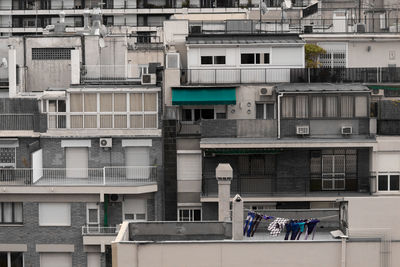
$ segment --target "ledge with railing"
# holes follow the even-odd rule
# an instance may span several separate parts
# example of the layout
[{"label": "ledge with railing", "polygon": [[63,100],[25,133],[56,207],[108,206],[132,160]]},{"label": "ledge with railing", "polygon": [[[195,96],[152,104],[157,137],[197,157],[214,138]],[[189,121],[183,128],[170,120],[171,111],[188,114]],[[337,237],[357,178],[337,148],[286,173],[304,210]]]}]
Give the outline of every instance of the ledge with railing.
[{"label": "ledge with railing", "polygon": [[123,166],[114,166],[116,167],[92,168],[75,169],[73,168],[0,168],[0,185],[45,186],[125,186],[137,186],[153,184],[157,183],[157,166],[133,166],[129,167]]},{"label": "ledge with railing", "polygon": [[[369,184],[370,182],[370,176],[364,177],[351,176],[351,177],[338,176],[304,177],[278,177],[272,174],[235,174],[231,182],[231,196],[238,194],[245,196],[298,196],[323,196],[353,194],[369,194],[370,190]],[[218,183],[215,177],[215,173],[207,172],[203,173],[202,186],[202,190],[203,196],[217,196],[218,192]]]},{"label": "ledge with railing", "polygon": [[400,82],[400,67],[380,67],[358,68],[297,68],[274,68],[270,67],[258,68],[247,68],[214,68],[182,69],[182,84],[241,84],[264,83],[278,83],[282,82],[299,83],[395,83]]},{"label": "ledge with railing", "polygon": [[114,236],[118,234],[118,230],[117,227],[112,227],[96,226],[84,225],[86,226],[82,226],[82,235],[85,236],[100,236],[107,235]]},{"label": "ledge with railing", "polygon": [[4,114],[0,114],[0,130],[34,130],[35,120],[35,115],[33,114],[6,114],[2,113]]}]

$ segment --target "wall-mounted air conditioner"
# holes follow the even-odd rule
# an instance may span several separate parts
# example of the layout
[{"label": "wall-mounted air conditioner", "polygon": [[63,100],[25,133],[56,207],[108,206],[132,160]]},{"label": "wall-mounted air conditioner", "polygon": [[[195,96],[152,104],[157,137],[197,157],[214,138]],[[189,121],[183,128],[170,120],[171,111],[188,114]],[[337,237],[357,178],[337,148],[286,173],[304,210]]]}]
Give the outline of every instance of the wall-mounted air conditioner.
[{"label": "wall-mounted air conditioner", "polygon": [[99,143],[100,143],[100,147],[107,148],[113,147],[112,146],[112,138],[100,138]]},{"label": "wall-mounted air conditioner", "polygon": [[122,200],[122,198],[117,194],[111,194],[109,197],[109,202],[121,202]]},{"label": "wall-mounted air conditioner", "polygon": [[141,78],[141,84],[144,85],[155,85],[156,83],[156,74],[143,74]]},{"label": "wall-mounted air conditioner", "polygon": [[309,135],[309,126],[305,125],[306,126],[296,126],[296,134],[299,135]]},{"label": "wall-mounted air conditioner", "polygon": [[270,88],[261,88],[259,92],[259,95],[262,96],[271,96],[272,94],[272,87]]},{"label": "wall-mounted air conditioner", "polygon": [[342,126],[341,131],[342,134],[345,135],[351,135],[352,133],[352,126]]},{"label": "wall-mounted air conditioner", "polygon": [[361,23],[359,23],[355,25],[355,32],[360,33],[365,33],[366,29],[365,28],[365,24]]}]

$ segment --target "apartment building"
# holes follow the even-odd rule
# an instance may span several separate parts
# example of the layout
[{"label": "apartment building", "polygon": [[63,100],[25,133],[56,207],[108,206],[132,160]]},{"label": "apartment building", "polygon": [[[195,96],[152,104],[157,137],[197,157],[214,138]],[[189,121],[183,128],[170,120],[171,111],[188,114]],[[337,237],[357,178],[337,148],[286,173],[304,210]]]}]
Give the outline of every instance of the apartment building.
[{"label": "apartment building", "polygon": [[[1,167],[0,171],[2,188],[1,203],[1,222],[4,227],[0,238],[2,246],[1,262],[8,266],[111,266],[110,242],[115,238],[120,223],[125,220],[143,221],[152,220],[162,220],[164,216],[162,194],[163,182],[162,125],[161,116],[163,108],[161,89],[157,82],[158,66],[164,65],[159,47],[154,43],[145,48],[142,43],[136,46],[138,36],[103,36],[94,34],[72,34],[58,32],[53,34],[38,36],[24,36],[5,39],[8,49],[7,64],[10,98],[1,98]],[[143,56],[147,54],[147,62]]]}]

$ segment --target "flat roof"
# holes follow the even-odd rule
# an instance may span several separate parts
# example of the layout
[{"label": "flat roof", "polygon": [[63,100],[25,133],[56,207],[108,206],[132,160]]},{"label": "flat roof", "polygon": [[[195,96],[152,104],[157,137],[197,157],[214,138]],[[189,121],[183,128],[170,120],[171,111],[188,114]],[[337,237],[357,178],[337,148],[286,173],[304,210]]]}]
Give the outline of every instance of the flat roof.
[{"label": "flat roof", "polygon": [[206,35],[192,36],[188,36],[186,42],[188,44],[250,44],[259,44],[263,43],[268,44],[302,44],[306,43],[297,35],[291,34],[271,34],[267,35],[261,34],[256,35],[254,34],[251,35],[247,34],[222,34],[224,35],[216,34],[208,34]]}]

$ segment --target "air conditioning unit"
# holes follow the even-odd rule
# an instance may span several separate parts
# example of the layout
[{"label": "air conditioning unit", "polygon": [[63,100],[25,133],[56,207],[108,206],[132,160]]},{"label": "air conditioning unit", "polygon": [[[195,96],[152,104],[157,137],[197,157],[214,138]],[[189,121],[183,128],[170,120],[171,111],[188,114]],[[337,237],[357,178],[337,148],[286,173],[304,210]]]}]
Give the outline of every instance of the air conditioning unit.
[{"label": "air conditioning unit", "polygon": [[304,25],[303,31],[306,35],[307,34],[313,33],[313,25]]},{"label": "air conditioning unit", "polygon": [[171,69],[169,68],[178,69],[180,68],[180,54],[178,53],[167,53],[166,58],[166,68]]},{"label": "air conditioning unit", "polygon": [[373,89],[371,93],[371,95],[376,96],[384,96],[384,89]]},{"label": "air conditioning unit", "polygon": [[309,126],[296,126],[296,134],[299,135],[308,135],[309,133]]},{"label": "air conditioning unit", "polygon": [[121,202],[121,197],[117,194],[111,194],[109,197],[109,202]]},{"label": "air conditioning unit", "polygon": [[155,85],[156,83],[156,74],[143,74],[141,78],[141,84],[144,85]]},{"label": "air conditioning unit", "polygon": [[100,147],[107,148],[113,147],[112,146],[112,138],[100,138],[99,144],[100,142]]},{"label": "air conditioning unit", "polygon": [[341,131],[342,134],[345,135],[351,135],[352,133],[352,126],[342,126]]},{"label": "air conditioning unit", "polygon": [[272,90],[273,92],[272,88],[261,88],[259,92],[260,96],[271,96],[272,94]]},{"label": "air conditioning unit", "polygon": [[354,26],[356,26],[355,31],[358,33],[365,33],[366,29],[365,31],[365,24],[361,23],[359,23]]}]

